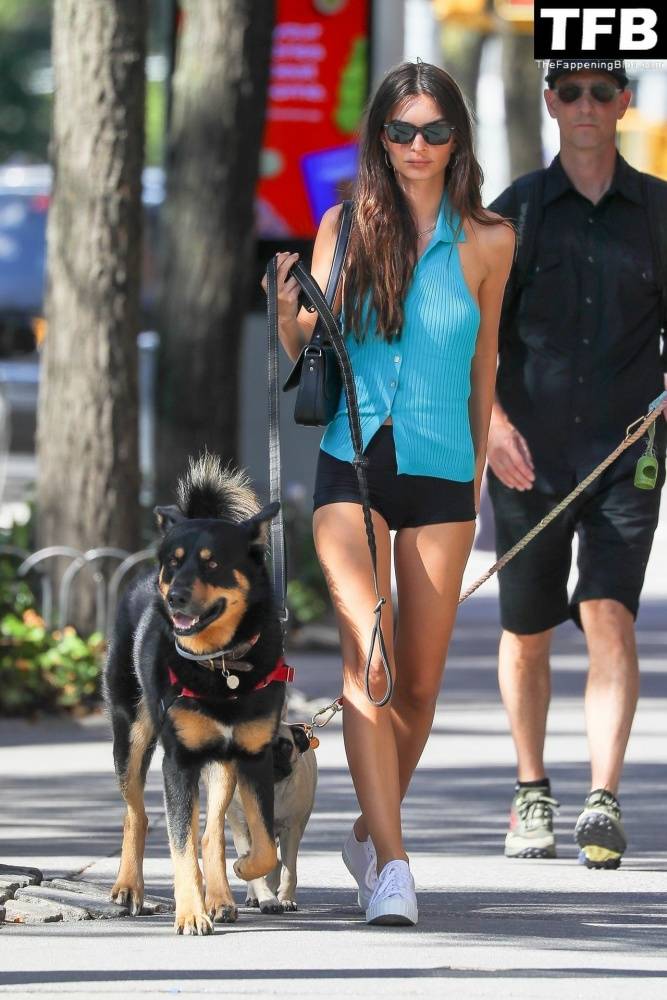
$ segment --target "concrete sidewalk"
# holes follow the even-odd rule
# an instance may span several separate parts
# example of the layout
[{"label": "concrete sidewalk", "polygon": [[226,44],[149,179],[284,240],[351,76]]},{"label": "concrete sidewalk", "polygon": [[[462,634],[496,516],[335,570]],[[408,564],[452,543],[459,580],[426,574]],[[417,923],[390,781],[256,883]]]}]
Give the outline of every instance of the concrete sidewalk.
[{"label": "concrete sidewalk", "polygon": [[[410,996],[588,998],[597,990],[607,998],[663,998],[667,989],[667,829],[665,748],[667,623],[663,600],[645,601],[638,624],[644,684],[620,796],[631,846],[619,872],[594,872],[578,866],[571,830],[588,786],[582,700],[585,660],[582,637],[573,626],[559,631],[554,662],[554,694],[547,751],[554,792],[562,806],[557,822],[559,857],[556,861],[507,861],[501,852],[514,773],[512,748],[496,687],[497,610],[494,598],[478,597],[461,608],[433,734],[404,807],[406,840],[419,893],[420,923],[416,929],[368,928],[356,907],[350,879],[340,860],[340,846],[355,816],[355,799],[346,767],[338,719],[323,732],[318,757],[320,776],[316,808],[301,846],[299,912],[269,917],[242,908],[237,925],[218,925],[212,938],[175,937],[170,915],[36,926],[0,925],[0,991],[13,997],[91,994],[286,996],[302,993],[341,997]],[[81,721],[0,722],[0,858],[6,862],[39,867],[47,877],[80,874],[88,881],[111,884],[116,875],[123,811],[113,772],[110,739],[103,717]],[[146,787],[150,825],[145,872],[147,893],[171,895],[171,872],[162,804],[161,777],[157,756]],[[297,668],[297,689],[323,703],[338,694],[339,664],[334,654],[298,652],[289,657]],[[241,883],[234,882],[238,901],[244,900]]]}]

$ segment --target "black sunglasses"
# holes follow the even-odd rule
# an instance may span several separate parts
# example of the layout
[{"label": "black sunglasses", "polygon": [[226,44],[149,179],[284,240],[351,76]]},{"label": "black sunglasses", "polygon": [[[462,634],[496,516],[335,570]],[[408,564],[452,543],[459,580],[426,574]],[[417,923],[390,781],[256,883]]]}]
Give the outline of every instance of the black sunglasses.
[{"label": "black sunglasses", "polygon": [[449,142],[455,126],[441,120],[431,122],[421,126],[398,120],[395,120],[384,124],[387,136],[392,143],[403,144],[409,144],[413,142],[417,134],[420,134],[429,145],[444,145]]},{"label": "black sunglasses", "polygon": [[574,83],[564,84],[556,89],[559,99],[564,103],[568,104],[573,103],[579,99],[584,93],[588,93],[596,102],[605,104],[610,103],[617,94],[621,93],[621,89],[616,87],[612,83],[600,82],[587,87]]}]

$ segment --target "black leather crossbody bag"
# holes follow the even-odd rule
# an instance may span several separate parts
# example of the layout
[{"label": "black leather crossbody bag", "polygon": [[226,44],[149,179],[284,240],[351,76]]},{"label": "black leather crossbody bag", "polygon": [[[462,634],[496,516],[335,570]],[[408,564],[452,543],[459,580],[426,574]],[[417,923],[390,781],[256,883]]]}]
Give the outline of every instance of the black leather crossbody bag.
[{"label": "black leather crossbody bag", "polygon": [[[291,372],[283,386],[283,391],[288,391],[298,386],[294,412],[294,419],[297,424],[308,426],[325,426],[333,419],[339,402],[342,386],[342,379],[337,357],[320,316],[319,316],[310,341],[302,350]],[[347,252],[352,218],[352,201],[344,201],[342,209],[342,218],[336,242],[333,260],[325,294],[326,303],[332,308],[334,304]]]}]

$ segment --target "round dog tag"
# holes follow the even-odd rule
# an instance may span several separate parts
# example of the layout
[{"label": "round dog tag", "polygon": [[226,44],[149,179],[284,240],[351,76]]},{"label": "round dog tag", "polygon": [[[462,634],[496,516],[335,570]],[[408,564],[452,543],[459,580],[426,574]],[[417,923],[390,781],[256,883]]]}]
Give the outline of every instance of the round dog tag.
[{"label": "round dog tag", "polygon": [[236,675],[232,674],[227,674],[226,681],[227,685],[230,689],[234,689],[238,688],[240,681]]},{"label": "round dog tag", "polygon": [[319,747],[320,743],[319,739],[315,736],[312,736],[309,741],[309,745],[311,749],[315,750]]}]

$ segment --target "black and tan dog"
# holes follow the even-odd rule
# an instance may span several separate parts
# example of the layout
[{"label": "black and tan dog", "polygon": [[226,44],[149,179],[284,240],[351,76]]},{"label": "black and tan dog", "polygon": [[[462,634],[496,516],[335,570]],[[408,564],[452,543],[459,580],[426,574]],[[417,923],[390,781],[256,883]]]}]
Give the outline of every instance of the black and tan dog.
[{"label": "black and tan dog", "polygon": [[[144,781],[158,738],[164,749],[163,770],[168,833],[173,863],[177,934],[211,934],[214,920],[230,922],[238,915],[226,875],[224,821],[229,803],[237,785],[250,832],[249,851],[233,864],[238,877],[250,881],[273,871],[278,860],[273,832],[274,782],[272,743],[279,727],[290,670],[281,659],[281,631],[265,561],[269,523],[278,511],[278,503],[261,509],[243,473],[222,470],[218,459],[207,454],[192,464],[188,475],[179,483],[178,506],[155,509],[163,536],[159,552],[159,573],[147,575],[128,589],[119,608],[105,673],[105,693],[113,730],[115,768],[127,807],[120,867],[111,897],[130,906],[132,914],[140,913],[143,900],[143,857],[147,821],[144,805]],[[202,845],[205,891],[198,860],[199,776],[207,782],[207,816]]]}]

